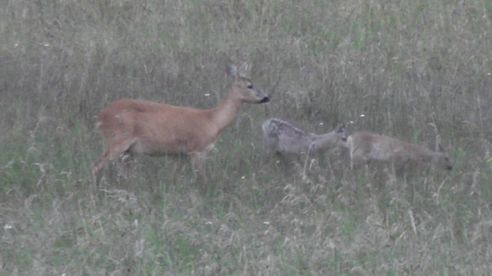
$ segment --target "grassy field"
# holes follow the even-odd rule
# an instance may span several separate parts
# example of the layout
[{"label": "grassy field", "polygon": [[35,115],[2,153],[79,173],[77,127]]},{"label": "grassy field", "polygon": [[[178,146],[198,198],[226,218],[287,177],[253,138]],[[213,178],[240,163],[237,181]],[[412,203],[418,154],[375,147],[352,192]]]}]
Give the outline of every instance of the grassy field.
[{"label": "grassy field", "polygon": [[[49,0],[43,1],[3,0],[0,11],[0,245],[0,275],[443,275],[491,275],[492,267],[492,0],[395,0],[274,1],[158,0]],[[105,105],[124,96],[198,107],[212,107],[223,97],[230,81],[223,72],[227,63],[250,66],[249,75],[273,100],[267,105],[244,106],[236,121],[225,131],[208,160],[210,183],[200,186],[194,180],[190,165],[179,166],[174,158],[138,158],[129,178],[106,177],[97,188],[90,177],[90,167],[102,151],[103,141],[94,128],[94,115]],[[454,171],[434,171],[404,178],[348,169],[343,156],[330,155],[314,163],[306,176],[299,165],[286,169],[263,153],[260,131],[262,120],[273,116],[287,119],[312,132],[330,131],[337,123],[353,121],[349,131],[370,130],[432,147],[438,136],[453,159]]]}]

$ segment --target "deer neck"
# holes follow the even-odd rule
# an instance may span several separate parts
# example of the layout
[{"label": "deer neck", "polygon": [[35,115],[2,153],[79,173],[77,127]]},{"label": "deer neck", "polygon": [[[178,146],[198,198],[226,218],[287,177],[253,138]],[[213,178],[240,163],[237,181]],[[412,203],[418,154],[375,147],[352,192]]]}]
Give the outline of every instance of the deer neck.
[{"label": "deer neck", "polygon": [[334,143],[335,142],[333,133],[330,132],[325,134],[315,135],[314,140],[315,143],[318,149],[320,149],[332,146]]},{"label": "deer neck", "polygon": [[241,105],[241,100],[235,96],[231,89],[226,97],[217,107],[212,109],[212,119],[220,132],[225,128],[232,123],[232,122],[236,117]]},{"label": "deer neck", "polygon": [[431,160],[440,154],[437,152],[435,152],[425,147],[418,145],[412,144],[411,143],[412,147],[410,147],[411,152],[413,153],[415,157],[420,159],[423,160]]},{"label": "deer neck", "polygon": [[440,152],[435,152],[430,150],[429,149],[428,156],[427,158],[431,160],[442,158],[444,155],[444,153]]}]

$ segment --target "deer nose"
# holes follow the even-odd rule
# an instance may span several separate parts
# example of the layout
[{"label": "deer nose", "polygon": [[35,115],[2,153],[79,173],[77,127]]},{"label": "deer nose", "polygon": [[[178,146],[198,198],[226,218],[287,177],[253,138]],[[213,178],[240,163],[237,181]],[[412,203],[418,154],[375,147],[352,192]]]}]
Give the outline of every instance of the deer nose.
[{"label": "deer nose", "polygon": [[448,170],[452,170],[453,168],[453,166],[451,165],[447,165],[446,168]]},{"label": "deer nose", "polygon": [[266,103],[270,101],[269,97],[267,96],[263,98],[262,98],[260,102],[261,103]]}]

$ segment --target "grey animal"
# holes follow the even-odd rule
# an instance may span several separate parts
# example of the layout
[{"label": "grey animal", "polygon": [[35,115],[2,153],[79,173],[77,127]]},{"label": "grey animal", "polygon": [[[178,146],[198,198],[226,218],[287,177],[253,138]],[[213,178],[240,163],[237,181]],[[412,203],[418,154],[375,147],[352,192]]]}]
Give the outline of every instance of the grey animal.
[{"label": "grey animal", "polygon": [[317,153],[332,149],[342,145],[343,141],[346,141],[347,137],[346,129],[344,124],[339,125],[333,131],[323,134],[316,134],[307,132],[295,126],[289,122],[276,118],[269,118],[262,125],[265,146],[269,152],[300,155]]}]

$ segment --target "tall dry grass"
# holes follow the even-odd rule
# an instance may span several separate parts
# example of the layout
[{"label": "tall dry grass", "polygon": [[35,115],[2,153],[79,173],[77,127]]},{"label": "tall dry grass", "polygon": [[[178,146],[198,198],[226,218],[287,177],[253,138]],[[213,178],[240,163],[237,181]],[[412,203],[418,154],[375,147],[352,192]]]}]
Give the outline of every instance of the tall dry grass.
[{"label": "tall dry grass", "polygon": [[[0,156],[0,267],[3,275],[56,274],[206,274],[490,274],[492,178],[492,93],[491,28],[492,4],[489,0],[455,1],[432,0],[400,1],[228,1],[90,1],[48,1],[6,0],[0,10]],[[94,116],[103,105],[125,96],[200,107],[212,107],[223,95],[228,81],[224,74],[225,63],[249,63],[251,78],[273,96],[268,107],[247,106],[233,125],[224,133],[208,163],[212,180],[202,192],[191,179],[189,166],[178,166],[173,158],[139,158],[129,179],[111,177],[98,189],[92,189],[89,169],[103,145],[94,129]],[[370,130],[433,146],[438,136],[455,161],[453,173],[433,172],[418,177],[394,178],[391,173],[351,172],[334,155],[312,162],[310,173],[304,176],[296,165],[288,169],[262,155],[260,124],[268,116],[283,117],[315,132],[323,132],[340,122],[354,121],[353,130]]]}]

